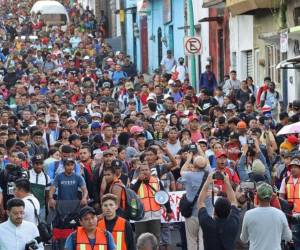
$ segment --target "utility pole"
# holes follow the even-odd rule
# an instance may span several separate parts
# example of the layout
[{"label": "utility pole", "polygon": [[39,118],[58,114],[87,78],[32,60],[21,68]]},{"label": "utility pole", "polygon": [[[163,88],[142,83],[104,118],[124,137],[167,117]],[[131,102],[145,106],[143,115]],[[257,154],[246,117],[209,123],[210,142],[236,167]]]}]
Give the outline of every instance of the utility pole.
[{"label": "utility pole", "polygon": [[126,34],[125,19],[125,15],[126,15],[125,11],[125,7],[124,0],[120,0],[120,5],[119,16],[121,32],[121,49],[123,53],[126,53]]},{"label": "utility pole", "polygon": [[[189,10],[188,8],[189,16],[189,35],[191,36],[195,36],[194,18],[193,5],[193,0],[188,0],[188,4]],[[195,55],[190,55],[190,59],[191,75],[191,79],[190,79],[192,83],[193,88],[196,90],[196,68]]]}]

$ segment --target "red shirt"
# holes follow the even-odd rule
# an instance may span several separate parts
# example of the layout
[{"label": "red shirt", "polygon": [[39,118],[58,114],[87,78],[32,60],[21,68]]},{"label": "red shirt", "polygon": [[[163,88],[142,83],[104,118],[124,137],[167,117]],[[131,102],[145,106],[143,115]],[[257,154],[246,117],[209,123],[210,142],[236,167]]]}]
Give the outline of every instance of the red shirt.
[{"label": "red shirt", "polygon": [[[238,185],[240,182],[240,180],[236,172],[228,167],[227,166],[224,170],[216,169],[218,171],[225,172],[227,176],[228,175],[231,182]],[[224,192],[226,192],[226,186],[224,180],[215,180],[214,182],[214,186],[220,189],[219,190],[219,191]]]}]

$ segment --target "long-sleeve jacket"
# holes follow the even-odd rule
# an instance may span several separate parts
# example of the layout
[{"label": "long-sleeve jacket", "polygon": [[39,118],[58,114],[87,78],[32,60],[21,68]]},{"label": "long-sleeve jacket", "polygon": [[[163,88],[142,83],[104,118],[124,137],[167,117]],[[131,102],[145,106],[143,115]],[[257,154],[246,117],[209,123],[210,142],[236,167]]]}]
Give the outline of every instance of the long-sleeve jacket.
[{"label": "long-sleeve jacket", "polygon": [[[237,167],[237,171],[239,175],[240,179],[241,182],[248,181],[250,178],[249,174],[246,168],[246,156],[244,155],[242,155],[240,159]],[[265,167],[265,172],[264,176],[266,177],[269,182],[270,184],[271,182],[271,176],[269,167],[266,162],[265,156],[263,155],[261,151],[259,151],[258,158],[262,162]]]}]

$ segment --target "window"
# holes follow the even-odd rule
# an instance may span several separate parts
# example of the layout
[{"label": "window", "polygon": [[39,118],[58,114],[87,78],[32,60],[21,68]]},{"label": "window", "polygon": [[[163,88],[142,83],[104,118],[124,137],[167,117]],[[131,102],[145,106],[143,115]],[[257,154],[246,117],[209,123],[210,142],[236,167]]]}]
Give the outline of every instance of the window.
[{"label": "window", "polygon": [[252,50],[248,50],[250,51],[246,51],[246,70],[247,76],[249,76],[253,77],[253,71],[254,73],[253,64],[253,55]]},{"label": "window", "polygon": [[259,84],[260,80],[260,77],[259,64],[260,66],[259,62],[259,58],[260,54],[259,53],[259,49],[255,49],[254,54],[254,73],[253,78],[255,83],[258,84]]},{"label": "window", "polygon": [[295,26],[296,26],[300,25],[300,7],[298,7],[294,9],[294,22]]},{"label": "window", "polygon": [[280,52],[278,48],[274,45],[267,45],[266,48],[266,76],[270,76],[273,82],[274,81],[276,83],[280,83],[281,79],[280,72],[281,71],[276,69],[277,64],[280,62]]},{"label": "window", "polygon": [[233,52],[232,55],[232,59],[231,68],[234,70],[236,70],[237,64],[237,57],[236,52]]}]

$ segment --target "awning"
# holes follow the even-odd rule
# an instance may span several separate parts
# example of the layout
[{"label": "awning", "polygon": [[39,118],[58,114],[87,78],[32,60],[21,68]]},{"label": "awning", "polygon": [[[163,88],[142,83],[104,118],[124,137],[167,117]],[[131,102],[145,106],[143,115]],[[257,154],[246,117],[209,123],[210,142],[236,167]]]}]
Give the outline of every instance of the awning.
[{"label": "awning", "polygon": [[300,55],[297,56],[289,59],[288,59],[281,61],[276,67],[276,69],[300,69]]},{"label": "awning", "polygon": [[213,8],[211,7],[218,8],[224,8],[225,6],[225,0],[203,0],[203,4],[202,7],[205,8]]},{"label": "awning", "polygon": [[280,42],[280,32],[282,31],[272,31],[274,32],[269,32],[260,34],[259,33],[258,38],[272,44],[278,44],[279,46]]},{"label": "awning", "polygon": [[288,37],[289,39],[300,40],[300,26],[295,26],[290,28],[289,27],[289,32]]},{"label": "awning", "polygon": [[269,9],[278,8],[279,6],[280,1],[278,0],[227,0],[226,3],[226,7],[229,8],[230,12],[234,15],[238,15],[246,13],[250,11],[256,10],[259,9]]}]

